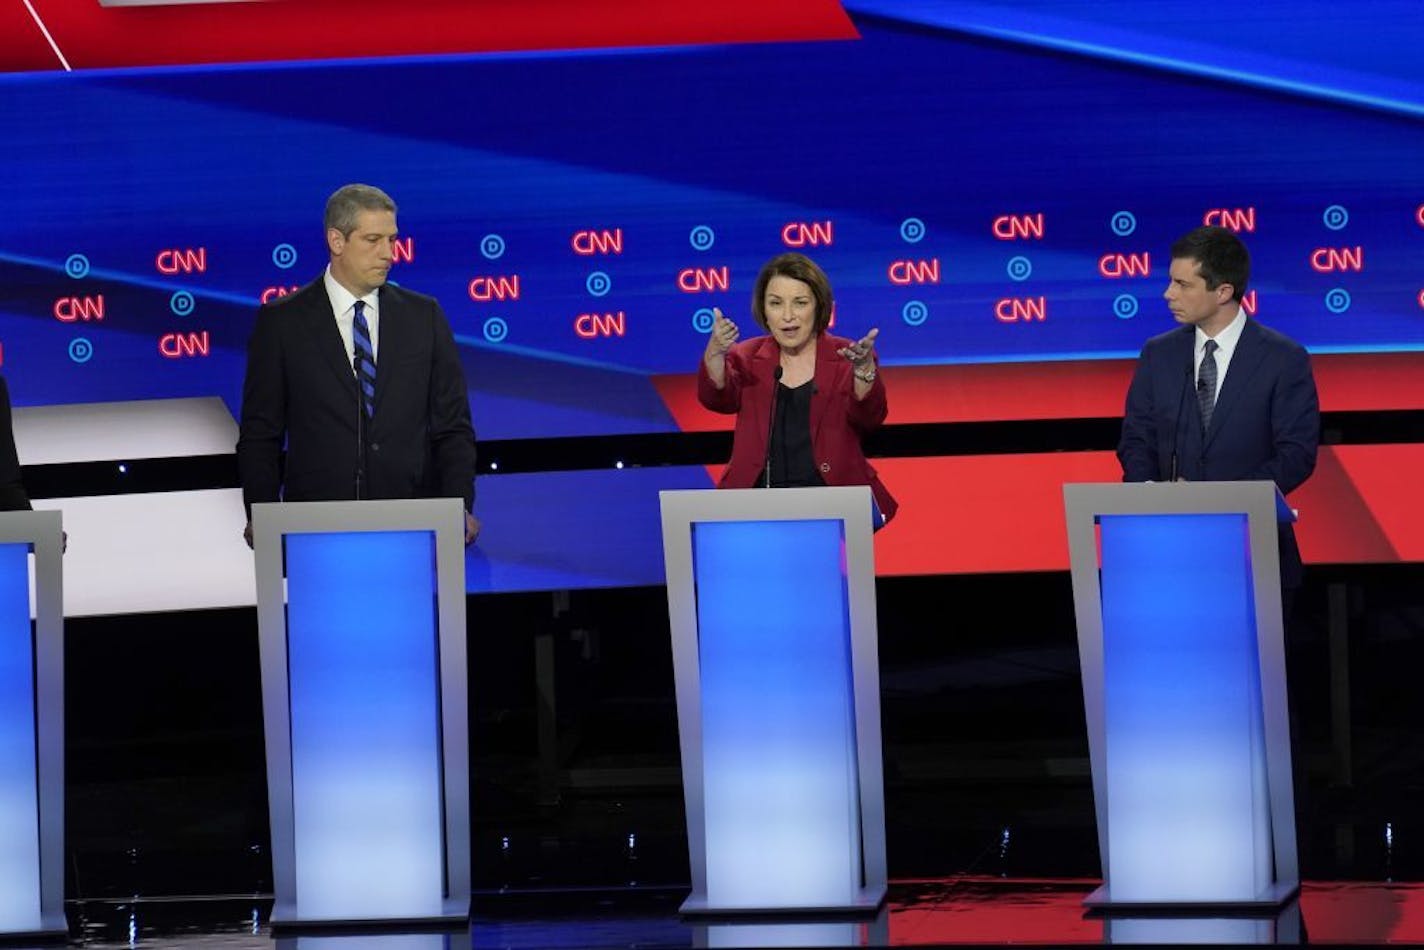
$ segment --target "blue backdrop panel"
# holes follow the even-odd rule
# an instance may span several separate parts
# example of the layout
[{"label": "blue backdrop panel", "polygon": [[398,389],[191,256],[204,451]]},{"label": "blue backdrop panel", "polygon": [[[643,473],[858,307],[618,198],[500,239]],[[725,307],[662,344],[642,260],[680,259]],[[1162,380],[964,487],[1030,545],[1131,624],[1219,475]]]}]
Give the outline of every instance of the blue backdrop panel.
[{"label": "blue backdrop panel", "polygon": [[34,649],[31,623],[27,563],[28,544],[0,544],[0,932],[40,930],[39,844],[35,706]]},{"label": "blue backdrop panel", "polygon": [[[857,0],[856,41],[0,75],[0,106],[10,146],[0,160],[13,226],[0,244],[0,333],[6,374],[18,405],[219,394],[235,409],[255,304],[318,277],[326,257],[319,217],[325,197],[344,180],[371,180],[393,193],[407,238],[393,278],[441,298],[466,358],[476,423],[485,439],[674,430],[649,376],[694,371],[714,304],[749,326],[747,299],[758,265],[778,251],[803,249],[825,265],[837,289],[838,329],[852,335],[880,326],[879,351],[888,365],[1126,357],[1172,322],[1161,300],[1169,241],[1207,218],[1240,227],[1252,251],[1260,317],[1318,352],[1418,350],[1421,288],[1416,262],[1424,241],[1424,129],[1417,55],[1424,27],[1398,0],[1262,0],[1226,39],[1181,37],[1182,4],[984,3]],[[767,102],[794,102],[801,133],[780,144]],[[359,87],[362,110],[331,110]],[[1193,133],[1210,114],[1213,142]],[[702,147],[668,148],[680,136]]]},{"label": "blue backdrop panel", "polygon": [[663,490],[712,488],[712,480],[703,466],[658,466],[654,467],[512,474],[478,480],[478,513],[484,522],[478,544],[466,548],[466,587],[472,593],[567,589],[594,586],[655,586],[665,583],[658,495]]},{"label": "blue backdrop panel", "polygon": [[696,523],[693,538],[702,698],[708,905],[721,907],[850,905],[861,882],[853,695],[842,530],[840,521]]},{"label": "blue backdrop panel", "polygon": [[287,536],[288,625],[297,898],[302,916],[333,919],[438,916],[442,910],[443,856],[434,543],[429,532],[375,532]]},{"label": "blue backdrop panel", "polygon": [[1256,898],[1271,882],[1272,851],[1265,771],[1259,668],[1246,516],[1232,515],[1102,516],[1101,529],[1105,702],[1107,745],[1110,885],[1114,900],[1239,900]]}]

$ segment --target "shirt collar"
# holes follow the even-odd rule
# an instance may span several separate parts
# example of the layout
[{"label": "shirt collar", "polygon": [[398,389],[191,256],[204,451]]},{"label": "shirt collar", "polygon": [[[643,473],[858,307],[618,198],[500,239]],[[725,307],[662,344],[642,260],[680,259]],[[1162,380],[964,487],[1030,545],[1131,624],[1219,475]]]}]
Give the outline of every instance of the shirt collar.
[{"label": "shirt collar", "polygon": [[[324,284],[333,309],[334,315],[340,317],[352,309],[357,297],[339,283],[332,275],[329,263],[323,275]],[[379,288],[360,298],[366,305],[366,311],[368,315],[374,314],[378,309]]]},{"label": "shirt collar", "polygon": [[1244,329],[1246,322],[1244,311],[1238,304],[1236,313],[1231,322],[1219,333],[1214,337],[1209,338],[1198,326],[1195,331],[1195,351],[1201,354],[1208,339],[1214,339],[1223,354],[1228,354],[1233,351]]}]

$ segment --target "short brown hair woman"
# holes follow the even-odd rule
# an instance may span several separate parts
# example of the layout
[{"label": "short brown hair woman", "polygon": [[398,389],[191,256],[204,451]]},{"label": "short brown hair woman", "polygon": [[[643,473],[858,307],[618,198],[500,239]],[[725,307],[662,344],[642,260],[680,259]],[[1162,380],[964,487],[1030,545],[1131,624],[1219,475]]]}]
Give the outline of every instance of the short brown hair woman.
[{"label": "short brown hair woman", "polygon": [[786,253],[769,261],[757,276],[752,299],[752,317],[768,334],[739,342],[737,325],[717,311],[699,372],[699,401],[710,410],[736,415],[732,457],[718,485],[725,488],[869,485],[877,510],[876,527],[892,518],[898,506],[864,456],[861,438],[881,425],[888,412],[884,382],[879,375],[874,346],[877,328],[856,342],[826,333],[835,306],[828,278],[814,262],[799,253]]}]

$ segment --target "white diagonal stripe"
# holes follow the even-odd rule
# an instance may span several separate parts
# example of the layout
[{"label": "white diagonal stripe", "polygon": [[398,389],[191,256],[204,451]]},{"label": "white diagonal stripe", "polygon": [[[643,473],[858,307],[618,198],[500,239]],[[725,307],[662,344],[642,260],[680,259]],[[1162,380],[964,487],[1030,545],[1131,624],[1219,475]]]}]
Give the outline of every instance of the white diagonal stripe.
[{"label": "white diagonal stripe", "polygon": [[74,71],[50,33],[42,19],[33,6],[30,0],[23,0],[25,6],[34,21],[55,54],[66,71]]}]

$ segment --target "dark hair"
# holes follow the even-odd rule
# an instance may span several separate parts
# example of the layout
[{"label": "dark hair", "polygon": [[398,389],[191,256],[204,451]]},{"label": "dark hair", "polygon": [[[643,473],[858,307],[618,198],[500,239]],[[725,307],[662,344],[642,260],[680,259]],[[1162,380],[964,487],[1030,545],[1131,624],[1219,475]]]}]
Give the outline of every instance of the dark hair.
[{"label": "dark hair", "polygon": [[348,184],[337,190],[327,201],[324,217],[324,230],[336,229],[345,237],[349,238],[356,226],[359,213],[363,211],[387,211],[395,214],[397,208],[395,202],[382,190],[373,186],[361,184]]},{"label": "dark hair", "polygon": [[811,288],[816,307],[814,331],[818,335],[829,325],[833,309],[833,297],[829,280],[821,268],[805,255],[792,252],[777,256],[765,264],[757,277],[752,294],[752,313],[759,326],[764,330],[769,329],[764,310],[764,300],[767,286],[773,277],[782,276],[803,282]]},{"label": "dark hair", "polygon": [[1198,273],[1204,280],[1206,288],[1212,291],[1225,282],[1233,286],[1233,299],[1238,302],[1243,300],[1250,274],[1250,255],[1244,244],[1237,235],[1228,229],[1216,226],[1203,226],[1192,231],[1177,240],[1171,247],[1171,259],[1191,259],[1198,263]]}]

